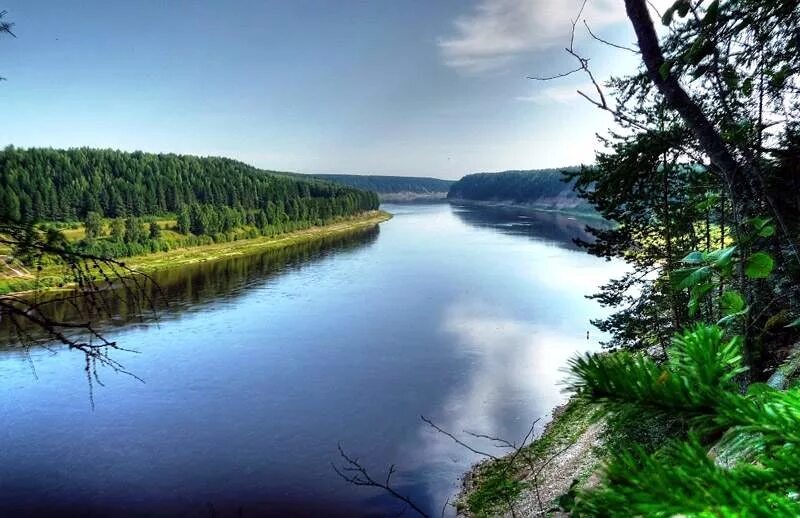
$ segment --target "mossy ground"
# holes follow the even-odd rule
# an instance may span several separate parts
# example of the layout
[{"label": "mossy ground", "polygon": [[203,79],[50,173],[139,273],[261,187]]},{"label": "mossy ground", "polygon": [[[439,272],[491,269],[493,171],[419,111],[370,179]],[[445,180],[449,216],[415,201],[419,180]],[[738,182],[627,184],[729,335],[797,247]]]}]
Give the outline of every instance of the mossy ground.
[{"label": "mossy ground", "polygon": [[[594,413],[591,407],[582,401],[573,399],[554,413],[554,418],[546,427],[542,435],[523,449],[512,460],[511,456],[486,461],[475,466],[465,479],[464,490],[456,504],[459,513],[470,516],[483,517],[503,515],[508,511],[511,502],[516,501],[525,490],[532,488],[532,469],[540,467],[569,445],[574,444],[587,430],[593,421]],[[584,478],[588,476],[589,472],[580,474]]]}]

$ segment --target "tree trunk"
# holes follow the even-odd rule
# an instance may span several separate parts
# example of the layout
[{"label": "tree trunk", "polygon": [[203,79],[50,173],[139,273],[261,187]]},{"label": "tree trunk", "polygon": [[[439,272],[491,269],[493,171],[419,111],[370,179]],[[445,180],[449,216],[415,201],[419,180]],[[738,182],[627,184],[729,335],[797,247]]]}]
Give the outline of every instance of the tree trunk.
[{"label": "tree trunk", "polygon": [[[647,0],[625,0],[626,13],[634,29],[637,38],[639,49],[649,77],[658,90],[663,95],[668,106],[676,111],[698,140],[699,144],[721,174],[729,190],[733,224],[731,230],[735,233],[738,242],[742,244],[741,236],[746,221],[751,215],[752,200],[759,194],[745,170],[737,161],[723,140],[721,134],[698,105],[687,93],[667,65],[647,5]],[[748,288],[743,269],[742,261],[739,261],[738,273],[742,292],[749,301]],[[752,365],[753,359],[749,336],[745,336],[745,364]],[[749,316],[745,315],[743,330],[749,330]],[[743,256],[747,256],[747,250],[742,250]]]},{"label": "tree trunk", "polygon": [[671,72],[662,74],[665,61],[652,20],[649,13],[646,0],[625,0],[626,11],[635,31],[642,57],[650,78],[669,105],[679,113],[687,126],[694,134],[714,164],[722,173],[729,185],[735,186],[740,183],[739,178],[742,173],[740,166],[727,147],[718,131],[699,107],[686,92]]}]

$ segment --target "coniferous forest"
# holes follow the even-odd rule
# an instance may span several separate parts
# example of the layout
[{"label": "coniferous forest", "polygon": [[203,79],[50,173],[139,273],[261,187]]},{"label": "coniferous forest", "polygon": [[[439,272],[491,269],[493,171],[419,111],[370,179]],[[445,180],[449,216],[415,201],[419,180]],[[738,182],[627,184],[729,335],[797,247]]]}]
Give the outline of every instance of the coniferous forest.
[{"label": "coniferous forest", "polygon": [[44,149],[18,149],[9,147],[0,153],[0,210],[4,220],[24,222],[68,222],[83,223],[86,229],[85,250],[101,255],[124,256],[162,250],[169,245],[159,238],[161,227],[152,220],[158,216],[172,216],[175,220],[175,230],[186,236],[179,245],[201,244],[229,240],[232,232],[247,227],[246,237],[275,234],[325,223],[333,219],[376,209],[379,203],[376,194],[322,181],[270,173],[231,159],[79,148],[66,150]]},{"label": "coniferous forest", "polygon": [[568,179],[563,175],[578,172],[578,167],[522,171],[506,171],[495,173],[478,173],[466,175],[452,186],[448,194],[448,199],[455,200],[501,202],[539,206],[543,208],[565,208],[584,211],[592,210],[590,206],[573,191],[574,182]]},{"label": "coniferous forest", "polygon": [[380,194],[392,194],[408,192],[413,193],[447,193],[454,181],[435,178],[375,175],[335,174],[321,174],[314,177],[324,180],[346,185],[354,188],[374,191]]}]

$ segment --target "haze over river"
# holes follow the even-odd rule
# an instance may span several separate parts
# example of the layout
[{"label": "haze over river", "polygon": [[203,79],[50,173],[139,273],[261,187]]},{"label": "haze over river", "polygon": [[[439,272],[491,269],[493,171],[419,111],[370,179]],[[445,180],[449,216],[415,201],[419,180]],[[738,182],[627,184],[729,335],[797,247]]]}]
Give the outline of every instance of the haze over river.
[{"label": "haze over river", "polygon": [[156,321],[126,322],[125,316],[106,324],[106,335],[138,353],[115,352],[114,357],[145,382],[106,370],[100,373],[104,386],[94,386],[95,410],[91,410],[82,354],[61,349],[32,348],[29,359],[20,349],[0,349],[2,444],[0,451],[0,515],[85,515],[232,516],[289,515],[387,515],[402,507],[375,490],[350,486],[337,477],[330,464],[339,462],[337,443],[382,479],[389,464],[396,464],[395,484],[434,515],[458,489],[458,477],[478,458],[421,421],[420,414],[465,439],[464,429],[519,441],[534,420],[562,401],[560,369],[575,352],[598,349],[601,336],[588,322],[604,312],[594,301],[583,298],[622,267],[587,255],[572,244],[572,237],[585,237],[584,222],[561,215],[492,208],[461,207],[442,204],[383,206],[395,216],[377,229],[292,249],[198,265],[155,275],[169,302]]}]

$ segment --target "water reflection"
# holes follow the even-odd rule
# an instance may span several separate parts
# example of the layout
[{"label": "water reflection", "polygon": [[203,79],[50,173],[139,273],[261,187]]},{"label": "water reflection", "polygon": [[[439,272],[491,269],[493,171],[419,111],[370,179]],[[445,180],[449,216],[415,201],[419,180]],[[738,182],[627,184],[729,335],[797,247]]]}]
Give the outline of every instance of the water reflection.
[{"label": "water reflection", "polygon": [[207,516],[210,501],[219,515],[235,516],[241,506],[245,516],[391,515],[399,511],[397,503],[381,494],[344,484],[331,469],[340,442],[377,474],[396,463],[396,483],[435,516],[475,457],[420,422],[420,413],[456,434],[465,429],[519,440],[534,419],[561,400],[558,368],[573,351],[594,348],[598,337],[585,338],[589,318],[601,316],[597,305],[583,297],[613,272],[613,266],[570,248],[566,229],[581,229],[577,224],[551,231],[533,224],[524,232],[509,231],[508,220],[488,211],[439,205],[386,206],[396,216],[375,231],[326,247],[321,244],[276,254],[235,258],[165,273],[159,279],[171,303],[158,326],[109,324],[109,337],[142,353],[119,358],[147,383],[121,376],[104,376],[105,386],[96,391],[96,410],[87,405],[84,366],[77,355],[32,351],[39,380],[17,354],[0,353],[0,415],[6,428],[0,458],[0,515],[109,514],[124,516]]},{"label": "water reflection", "polygon": [[[264,284],[279,275],[297,268],[309,262],[368,246],[377,240],[380,230],[377,226],[297,244],[282,248],[231,256],[223,260],[200,262],[152,273],[153,283],[143,283],[145,298],[157,304],[153,311],[141,312],[141,306],[127,297],[107,297],[107,313],[114,316],[94,323],[95,328],[101,331],[134,323],[151,324],[177,317],[188,312],[203,311],[207,306],[239,297],[249,289]],[[43,305],[43,313],[58,321],[75,321],[81,309],[68,302]],[[14,327],[9,320],[0,322],[0,349],[15,343],[18,335]],[[19,322],[28,337],[37,338],[37,330],[23,320]],[[40,295],[41,301],[64,296],[58,293]],[[74,301],[79,305],[82,299],[78,298]]]},{"label": "water reflection", "polygon": [[533,239],[544,240],[552,242],[569,249],[579,249],[573,240],[591,241],[593,237],[586,230],[587,225],[603,228],[607,223],[600,219],[539,210],[502,206],[476,206],[453,204],[453,213],[463,222],[476,227],[492,229],[499,232],[514,235],[527,236]]}]

